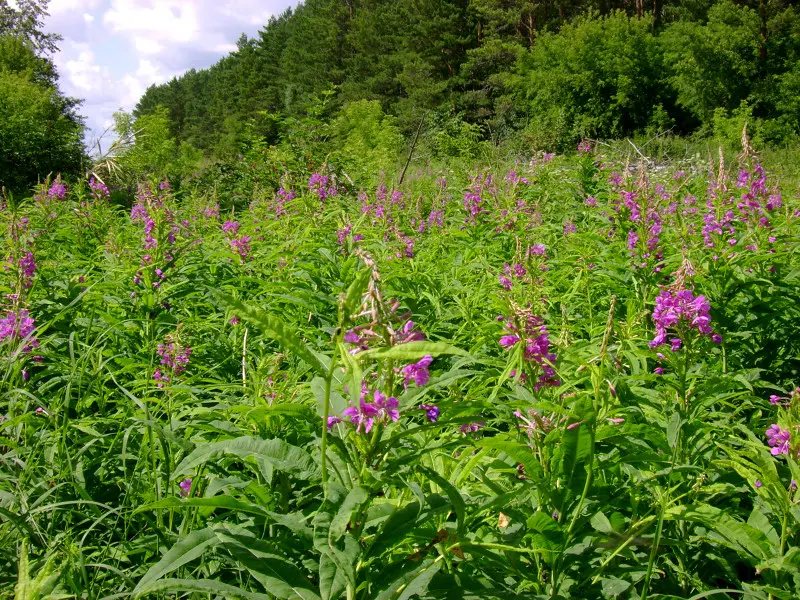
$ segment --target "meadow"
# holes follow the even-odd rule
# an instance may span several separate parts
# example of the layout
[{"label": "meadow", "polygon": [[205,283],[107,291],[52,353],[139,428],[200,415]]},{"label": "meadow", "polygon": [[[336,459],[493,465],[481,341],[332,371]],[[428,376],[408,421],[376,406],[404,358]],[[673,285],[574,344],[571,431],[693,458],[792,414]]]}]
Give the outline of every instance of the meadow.
[{"label": "meadow", "polygon": [[540,154],[510,163],[464,168],[413,165],[402,184],[360,188],[328,166],[281,177],[280,187],[261,184],[245,199],[235,199],[211,186],[142,182],[129,203],[94,178],[70,183],[49,179],[28,198],[3,198],[0,343],[0,598],[216,598],[328,600],[682,598],[793,599],[800,593],[800,212],[796,183],[770,172],[746,141],[736,160],[714,155],[665,166],[639,159],[617,160],[589,141],[562,155]]}]

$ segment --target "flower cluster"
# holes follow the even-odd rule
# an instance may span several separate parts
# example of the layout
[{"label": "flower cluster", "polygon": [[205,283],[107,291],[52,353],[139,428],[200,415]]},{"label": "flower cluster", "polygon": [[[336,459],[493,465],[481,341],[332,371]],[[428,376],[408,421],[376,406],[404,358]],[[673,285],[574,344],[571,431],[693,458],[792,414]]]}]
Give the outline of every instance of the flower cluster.
[{"label": "flower cluster", "polygon": [[556,427],[556,421],[532,409],[527,409],[527,416],[520,411],[515,411],[514,415],[523,422],[519,424],[519,428],[525,431],[529,437],[534,437],[536,434],[545,435]]},{"label": "flower cluster", "polygon": [[516,263],[513,266],[508,263],[504,263],[503,274],[498,277],[498,280],[501,286],[506,290],[511,290],[513,286],[513,279],[515,278],[522,280],[528,272],[522,264]]},{"label": "flower cluster", "polygon": [[[371,344],[381,344],[387,341],[376,331],[377,327],[373,324],[365,324],[353,328],[345,333],[343,341],[356,347],[350,353],[355,354],[360,351],[369,349]],[[424,341],[424,334],[416,328],[414,321],[409,319],[397,330],[387,326],[390,345],[396,345],[413,341]],[[408,314],[400,316],[401,319],[406,318],[411,315]]]},{"label": "flower cluster", "polygon": [[17,312],[10,312],[2,319],[0,319],[0,342],[8,340],[13,341],[25,340],[25,345],[22,352],[30,352],[32,348],[39,347],[39,342],[32,335],[35,329],[34,320],[26,309],[22,309]]},{"label": "flower cluster", "polygon": [[557,356],[551,352],[551,342],[549,338],[549,333],[543,319],[531,313],[527,312],[517,316],[513,319],[507,319],[501,316],[497,319],[505,322],[505,328],[510,332],[499,339],[499,344],[506,349],[511,349],[521,344],[524,359],[531,365],[535,366],[539,373],[534,389],[538,390],[546,386],[557,386],[561,384],[557,377],[553,365]]},{"label": "flower cluster", "polygon": [[465,221],[468,225],[476,225],[479,216],[486,212],[486,208],[484,204],[486,194],[490,194],[495,195],[497,191],[493,184],[493,180],[490,173],[476,175],[473,179],[469,187],[463,198],[464,208],[467,214]]},{"label": "flower cluster", "polygon": [[430,376],[429,367],[433,359],[431,355],[427,355],[417,362],[403,367],[402,371],[404,378],[404,386],[407,390],[409,384],[413,381],[418,386],[423,386],[428,383]]},{"label": "flower cluster", "polygon": [[157,352],[161,357],[160,364],[166,367],[163,373],[160,368],[154,372],[153,377],[158,382],[157,386],[161,387],[164,382],[170,382],[173,376],[179,375],[184,372],[189,360],[191,353],[191,348],[177,344],[168,337],[165,342],[158,345]]},{"label": "flower cluster", "polygon": [[334,183],[331,182],[329,177],[318,173],[311,174],[308,184],[308,190],[318,196],[320,200],[324,202],[328,197],[337,195],[337,189]]},{"label": "flower cluster", "polygon": [[17,261],[21,285],[25,288],[29,288],[32,287],[33,279],[36,269],[36,265],[33,253],[28,250],[24,255],[20,256]]},{"label": "flower cluster", "polygon": [[64,200],[66,196],[68,190],[67,185],[60,180],[58,177],[52,184],[47,193],[48,197],[53,200]]},{"label": "flower cluster", "polygon": [[655,324],[656,334],[653,340],[649,344],[650,348],[656,348],[668,342],[668,330],[674,330],[677,334],[669,339],[672,351],[677,351],[682,347],[683,341],[681,336],[685,336],[691,329],[711,338],[715,343],[719,343],[723,340],[719,334],[715,334],[711,326],[710,305],[704,296],[695,296],[691,290],[683,289],[677,291],[663,290],[656,298],[656,305],[652,314],[652,318]]},{"label": "flower cluster", "polygon": [[242,237],[230,239],[230,246],[233,251],[237,253],[242,261],[249,257],[251,250],[250,246],[251,236],[240,236]]},{"label": "flower cluster", "polygon": [[238,231],[239,231],[240,225],[237,221],[232,221],[228,220],[223,223],[222,228],[223,232],[230,237],[237,235]]},{"label": "flower cluster", "polygon": [[783,455],[789,455],[791,447],[791,433],[789,430],[781,428],[778,424],[772,424],[766,431],[766,436],[768,440],[768,445],[772,448],[770,453],[774,456]]},{"label": "flower cluster", "polygon": [[110,194],[109,190],[106,184],[92,177],[89,182],[89,186],[93,199],[96,201],[102,200],[108,198]]},{"label": "flower cluster", "polygon": [[797,433],[800,429],[799,419],[800,401],[800,385],[786,396],[770,395],[770,403],[779,407],[780,417],[777,423],[771,424],[766,431],[767,442],[773,456],[787,455],[800,460],[800,438],[797,437]]},{"label": "flower cluster", "polygon": [[[341,414],[349,418],[351,423],[355,426],[357,433],[369,433],[375,424],[386,424],[391,421],[395,422],[399,420],[398,400],[394,397],[388,397],[376,389],[372,394],[373,402],[365,402],[368,393],[365,389],[361,395],[359,406],[349,406]],[[328,429],[343,419],[337,417],[328,418]]]}]

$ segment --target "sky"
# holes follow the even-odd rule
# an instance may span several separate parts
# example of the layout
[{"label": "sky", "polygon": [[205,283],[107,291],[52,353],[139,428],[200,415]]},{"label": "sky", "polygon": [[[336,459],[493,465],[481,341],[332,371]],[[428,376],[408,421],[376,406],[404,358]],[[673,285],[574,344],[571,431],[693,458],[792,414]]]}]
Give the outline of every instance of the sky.
[{"label": "sky", "polygon": [[60,87],[66,95],[85,99],[80,112],[86,117],[88,144],[111,125],[113,113],[121,108],[130,112],[149,85],[165,82],[191,68],[206,68],[236,48],[236,42],[243,32],[252,37],[265,25],[271,15],[276,15],[297,2],[289,0],[51,0],[48,9],[49,15],[44,29],[61,34],[60,50],[53,58],[60,76]]}]

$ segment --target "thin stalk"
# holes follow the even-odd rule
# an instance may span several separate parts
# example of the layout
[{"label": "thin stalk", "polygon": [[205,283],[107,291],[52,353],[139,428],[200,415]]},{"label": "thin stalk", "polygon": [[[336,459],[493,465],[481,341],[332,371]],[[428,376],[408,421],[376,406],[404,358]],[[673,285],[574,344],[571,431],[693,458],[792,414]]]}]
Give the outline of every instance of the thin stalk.
[{"label": "thin stalk", "polygon": [[333,375],[335,371],[337,359],[337,354],[335,351],[331,357],[331,361],[325,381],[325,390],[323,414],[321,452],[322,450],[321,467],[323,488],[325,488],[327,481],[327,449],[328,419],[330,412],[330,400]]},{"label": "thin stalk", "polygon": [[646,600],[659,545],[663,527],[663,521],[666,508],[666,504],[662,499],[658,522],[651,549],[646,576],[644,582],[641,596],[641,600]]}]

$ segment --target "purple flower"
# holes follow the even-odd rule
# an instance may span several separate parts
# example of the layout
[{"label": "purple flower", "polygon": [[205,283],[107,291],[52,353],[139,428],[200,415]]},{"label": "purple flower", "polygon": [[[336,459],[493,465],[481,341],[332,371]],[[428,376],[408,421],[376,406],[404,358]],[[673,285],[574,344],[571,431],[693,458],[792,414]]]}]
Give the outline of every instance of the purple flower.
[{"label": "purple flower", "polygon": [[664,370],[662,367],[656,367],[653,372],[658,375],[663,375],[665,371]]},{"label": "purple flower", "polygon": [[475,422],[462,425],[460,429],[461,432],[466,435],[472,433],[479,431],[486,424],[480,420],[479,422]]},{"label": "purple flower", "polygon": [[398,412],[399,401],[394,397],[387,397],[379,391],[377,389],[374,393],[374,404],[378,409],[378,419],[384,422],[388,422],[388,420],[395,422],[399,420],[399,410]]},{"label": "purple flower", "polygon": [[512,347],[518,343],[522,339],[518,336],[514,335],[503,335],[499,340],[499,344],[505,348]]},{"label": "purple flower", "polygon": [[231,249],[238,253],[242,262],[250,255],[251,251],[250,242],[252,237],[248,236],[243,236],[240,238],[232,238],[230,241],[230,245]]},{"label": "purple flower", "polygon": [[528,250],[528,256],[544,256],[546,253],[546,247],[542,244],[533,244]]},{"label": "purple flower", "polygon": [[180,493],[181,497],[186,497],[190,494],[192,485],[192,481],[189,477],[179,483]]},{"label": "purple flower", "polygon": [[366,389],[362,394],[362,398],[359,403],[359,407],[353,406],[348,407],[341,413],[345,416],[349,417],[352,424],[356,426],[356,432],[360,433],[363,427],[364,433],[369,433],[375,424],[384,424],[390,421],[396,422],[399,418],[399,410],[398,412],[399,401],[394,397],[387,397],[377,390],[373,393],[373,398],[374,402],[370,403],[364,401],[366,394]]},{"label": "purple flower", "polygon": [[30,317],[27,309],[22,309],[17,313],[11,312],[7,314],[5,318],[0,319],[0,342],[7,340],[25,340],[26,342],[23,352],[29,352],[32,348],[40,346],[38,342],[32,335],[35,328],[34,323],[34,319]]},{"label": "purple flower", "polygon": [[363,427],[364,433],[370,433],[375,421],[375,417],[378,413],[378,408],[374,405],[370,403],[365,403],[362,399],[358,407],[352,406],[345,408],[342,414],[350,418],[351,423],[356,426],[356,432],[360,433]]},{"label": "purple flower", "polygon": [[790,430],[785,430],[776,424],[772,424],[766,431],[766,436],[768,439],[768,445],[772,448],[771,453],[772,455],[777,456],[783,454],[789,455],[791,436]]},{"label": "purple flower", "polygon": [[323,201],[330,196],[334,196],[337,194],[337,190],[334,184],[329,184],[329,177],[316,173],[311,175],[308,184],[308,190],[315,193],[321,201]]},{"label": "purple flower", "polygon": [[[703,334],[713,338],[713,330],[710,324],[711,320],[709,312],[710,305],[704,296],[694,296],[691,290],[684,289],[674,292],[664,289],[656,298],[656,305],[652,314],[652,318],[655,324],[656,336],[649,344],[652,349],[666,343],[668,329],[681,329],[692,328]],[[681,341],[678,337],[670,339],[672,351],[677,351],[681,346]]]},{"label": "purple flower", "polygon": [[153,375],[153,379],[159,382],[159,388],[166,382],[171,381],[171,375],[179,375],[184,372],[189,360],[191,353],[191,348],[179,345],[174,342],[170,341],[168,336],[166,343],[158,344],[157,353],[161,357],[160,364],[165,366],[170,371],[162,373],[161,369],[156,369]]},{"label": "purple flower", "polygon": [[499,344],[505,348],[510,348],[521,342],[524,343],[523,357],[538,368],[540,373],[533,389],[537,390],[544,386],[556,386],[561,384],[556,377],[556,372],[552,365],[556,359],[556,355],[550,351],[551,344],[546,326],[542,318],[531,314],[525,314],[524,319],[519,326],[510,319],[506,319],[505,329],[511,330],[511,334],[504,335],[499,340]]},{"label": "purple flower", "polygon": [[422,404],[419,408],[425,411],[427,420],[432,423],[434,423],[439,419],[440,410],[437,406],[433,405]]},{"label": "purple flower", "polygon": [[223,232],[229,235],[234,236],[238,233],[240,226],[237,221],[228,221],[223,222],[222,229]]},{"label": "purple flower", "polygon": [[342,420],[342,419],[338,417],[334,416],[329,416],[327,420],[327,427],[329,431],[332,430],[335,425],[343,421]]},{"label": "purple flower", "polygon": [[105,184],[101,182],[96,180],[93,176],[89,182],[89,186],[95,199],[100,199],[106,197],[110,195],[108,188]]},{"label": "purple flower", "polygon": [[67,192],[67,186],[58,179],[56,179],[52,184],[48,192],[49,198],[55,200],[64,200]]},{"label": "purple flower", "polygon": [[36,270],[36,265],[33,253],[29,251],[26,254],[18,259],[18,266],[21,272],[23,286],[29,289],[32,285],[33,277]]},{"label": "purple flower", "polygon": [[348,222],[344,228],[336,231],[337,239],[337,244],[341,246],[345,244],[347,238],[350,234],[352,230],[352,226]]},{"label": "purple flower", "polygon": [[763,484],[759,479],[756,479],[754,483],[755,487],[757,488],[761,488]]},{"label": "purple flower", "polygon": [[417,386],[425,386],[429,380],[430,376],[428,368],[432,361],[432,357],[428,354],[416,363],[405,366],[402,370],[405,380],[404,385],[406,389],[411,381],[415,382]]}]

